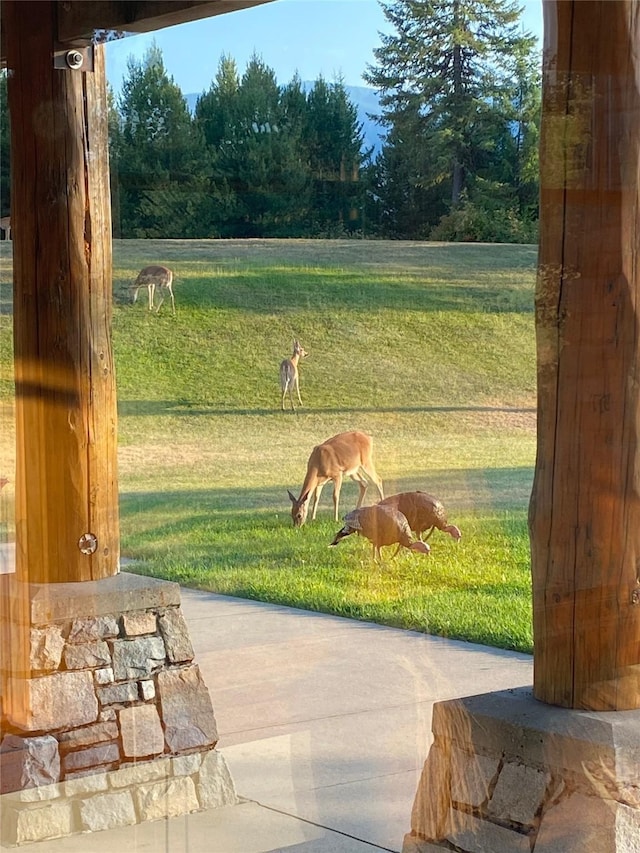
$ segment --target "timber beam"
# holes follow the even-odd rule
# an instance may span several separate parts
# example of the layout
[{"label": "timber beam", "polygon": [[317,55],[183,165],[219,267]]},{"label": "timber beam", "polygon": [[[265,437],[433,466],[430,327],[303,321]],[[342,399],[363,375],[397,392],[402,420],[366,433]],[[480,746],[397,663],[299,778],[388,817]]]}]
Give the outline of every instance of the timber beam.
[{"label": "timber beam", "polygon": [[[167,27],[254,7],[273,0],[67,0],[57,3],[57,41],[61,47],[80,47],[89,45],[96,35],[112,33],[127,34],[150,32]],[[6,62],[5,30],[3,9],[0,8],[0,47],[2,64]],[[21,13],[28,17],[35,9],[25,2]]]}]

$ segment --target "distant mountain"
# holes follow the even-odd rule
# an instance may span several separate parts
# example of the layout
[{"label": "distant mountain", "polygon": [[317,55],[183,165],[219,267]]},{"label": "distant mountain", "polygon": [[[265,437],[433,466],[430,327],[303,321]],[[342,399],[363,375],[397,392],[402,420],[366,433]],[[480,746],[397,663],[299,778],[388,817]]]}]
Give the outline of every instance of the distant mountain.
[{"label": "distant mountain", "polygon": [[[351,86],[345,85],[345,89],[351,101],[357,109],[358,121],[363,124],[364,150],[373,149],[373,159],[381,149],[382,143],[381,137],[385,130],[369,117],[370,114],[380,114],[380,108],[378,96],[374,89],[363,86]],[[200,97],[201,93],[191,93],[184,96],[187,102],[190,112],[194,112],[197,99]],[[309,91],[314,86],[313,82],[305,81],[302,85],[305,91]]]},{"label": "distant mountain", "polygon": [[382,138],[385,133],[384,128],[368,117],[370,114],[379,115],[381,111],[377,91],[363,86],[345,86],[346,91],[352,103],[356,106],[358,113],[358,120],[363,123],[364,149],[374,148],[372,156],[374,160],[382,145]]}]

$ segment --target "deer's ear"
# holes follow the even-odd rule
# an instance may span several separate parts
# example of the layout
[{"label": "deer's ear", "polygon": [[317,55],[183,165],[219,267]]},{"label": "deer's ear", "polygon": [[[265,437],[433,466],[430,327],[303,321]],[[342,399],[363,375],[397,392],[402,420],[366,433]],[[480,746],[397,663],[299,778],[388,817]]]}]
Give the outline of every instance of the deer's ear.
[{"label": "deer's ear", "polygon": [[297,503],[297,498],[292,494],[290,490],[288,490],[288,494],[290,499],[293,504]]}]

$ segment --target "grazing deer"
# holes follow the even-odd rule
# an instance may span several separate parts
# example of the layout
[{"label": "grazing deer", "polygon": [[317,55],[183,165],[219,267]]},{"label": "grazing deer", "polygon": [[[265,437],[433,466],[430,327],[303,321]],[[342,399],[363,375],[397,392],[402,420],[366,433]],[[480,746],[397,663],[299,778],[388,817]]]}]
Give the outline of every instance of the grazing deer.
[{"label": "grazing deer", "polygon": [[154,309],[154,298],[156,287],[160,295],[160,300],[156,309],[158,313],[165,298],[167,292],[170,296],[173,312],[175,315],[175,305],[174,296],[172,288],[173,274],[171,270],[164,266],[158,265],[152,265],[146,267],[141,270],[132,286],[133,291],[133,302],[135,303],[137,299],[139,290],[144,287],[148,287],[149,307],[150,312]]},{"label": "grazing deer", "polygon": [[348,476],[358,483],[360,491],[357,508],[362,505],[368,485],[365,475],[375,483],[381,499],[384,499],[382,482],[376,472],[372,457],[372,438],[358,430],[339,434],[314,447],[308,460],[307,471],[299,499],[288,491],[292,506],[292,519],[295,527],[300,527],[306,522],[310,502],[312,506],[311,518],[315,520],[318,503],[323,486],[329,481],[333,481],[334,520],[338,521],[338,506],[343,477]]},{"label": "grazing deer", "polygon": [[291,357],[282,361],[280,367],[280,380],[282,395],[281,407],[284,412],[285,406],[285,397],[288,391],[292,411],[295,411],[292,391],[296,390],[300,406],[302,406],[302,402],[299,389],[299,382],[298,363],[300,359],[307,356],[308,354],[296,339],[293,346],[293,353]]}]

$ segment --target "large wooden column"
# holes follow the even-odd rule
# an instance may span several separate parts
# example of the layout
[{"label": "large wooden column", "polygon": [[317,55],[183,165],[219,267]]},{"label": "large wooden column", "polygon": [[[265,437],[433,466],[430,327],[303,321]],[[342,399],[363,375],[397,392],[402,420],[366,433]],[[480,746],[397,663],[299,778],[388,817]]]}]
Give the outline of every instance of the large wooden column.
[{"label": "large wooden column", "polygon": [[101,46],[94,49],[94,71],[54,68],[57,3],[5,1],[12,164],[12,213],[14,260],[14,315],[17,443],[16,520],[18,580],[38,583],[94,580],[114,575],[118,569],[119,541],[116,459],[116,403],[111,336],[111,237],[104,58]]},{"label": "large wooden column", "polygon": [[57,3],[3,0],[3,22],[7,45],[8,93],[11,119],[13,252],[14,256],[14,338],[16,393],[16,575],[5,576],[0,601],[2,620],[0,670],[4,713],[20,726],[33,711],[30,690],[30,592],[34,585],[102,579],[118,573],[119,539],[116,461],[116,404],[111,336],[111,237],[104,60],[102,49],[95,49],[94,71],[54,68]]},{"label": "large wooden column", "polygon": [[541,234],[536,303],[539,399],[538,451],[530,515],[534,596],[534,693],[539,700],[566,707],[599,710],[616,710],[640,708],[640,3],[630,0],[545,0],[543,119],[541,151]]}]

